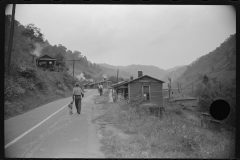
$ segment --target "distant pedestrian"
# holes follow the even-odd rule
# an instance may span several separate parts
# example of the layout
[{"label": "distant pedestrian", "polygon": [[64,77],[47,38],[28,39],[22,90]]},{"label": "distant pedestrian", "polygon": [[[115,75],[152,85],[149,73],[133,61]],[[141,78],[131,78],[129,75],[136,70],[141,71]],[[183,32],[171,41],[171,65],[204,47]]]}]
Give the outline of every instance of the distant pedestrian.
[{"label": "distant pedestrian", "polygon": [[79,83],[77,81],[75,85],[76,87],[73,88],[73,100],[75,100],[75,104],[77,111],[78,114],[82,113],[81,112],[81,102],[82,98],[84,95],[83,91],[80,87]]},{"label": "distant pedestrian", "polygon": [[99,85],[100,97],[102,95],[103,89],[103,85],[101,84]]},{"label": "distant pedestrian", "polygon": [[98,83],[97,90],[98,88],[98,93],[100,93],[100,85]]}]

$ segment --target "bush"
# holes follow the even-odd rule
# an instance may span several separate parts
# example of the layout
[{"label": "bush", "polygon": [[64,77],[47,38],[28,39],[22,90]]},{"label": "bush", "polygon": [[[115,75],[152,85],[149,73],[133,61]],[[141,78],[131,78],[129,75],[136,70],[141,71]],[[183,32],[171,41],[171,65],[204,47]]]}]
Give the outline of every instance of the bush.
[{"label": "bush", "polygon": [[21,87],[13,77],[5,75],[4,78],[4,92],[5,100],[11,100],[12,98],[25,93],[25,89]]},{"label": "bush", "polygon": [[66,94],[61,90],[57,90],[54,92],[58,95],[64,96]]},{"label": "bush", "polygon": [[198,106],[200,108],[198,108],[200,112],[209,112],[209,108],[212,102],[218,97],[218,93],[213,90],[209,87],[205,87],[201,93],[199,97]]}]

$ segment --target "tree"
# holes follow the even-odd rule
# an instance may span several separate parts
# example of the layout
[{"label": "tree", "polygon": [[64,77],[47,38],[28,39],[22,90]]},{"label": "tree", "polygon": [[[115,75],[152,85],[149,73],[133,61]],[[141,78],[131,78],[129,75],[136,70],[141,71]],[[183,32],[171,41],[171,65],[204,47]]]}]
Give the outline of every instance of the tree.
[{"label": "tree", "polygon": [[203,84],[207,85],[209,82],[209,78],[205,75],[204,74],[203,81],[202,80]]},{"label": "tree", "polygon": [[43,43],[44,41],[43,35],[40,30],[40,29],[34,26],[34,24],[29,24],[25,27],[27,28],[22,32],[22,35],[28,38],[30,38],[31,42],[36,42]]},{"label": "tree", "polygon": [[217,84],[217,77],[214,77],[210,80],[212,80],[213,84]]},{"label": "tree", "polygon": [[62,55],[64,54],[58,53],[55,57],[58,61],[60,64],[60,65],[61,68],[65,68],[66,66],[66,61],[64,56]]},{"label": "tree", "polygon": [[214,66],[211,66],[211,70],[213,73],[214,69]]},{"label": "tree", "polygon": [[[30,39],[30,45],[32,50],[36,49],[35,48],[34,43],[44,43],[44,40],[43,35],[40,30],[40,29],[34,26],[34,24],[28,24],[27,26],[26,24],[25,30],[22,31],[22,35]],[[32,59],[34,64],[34,55],[34,54],[29,53],[33,56],[33,58]]]}]

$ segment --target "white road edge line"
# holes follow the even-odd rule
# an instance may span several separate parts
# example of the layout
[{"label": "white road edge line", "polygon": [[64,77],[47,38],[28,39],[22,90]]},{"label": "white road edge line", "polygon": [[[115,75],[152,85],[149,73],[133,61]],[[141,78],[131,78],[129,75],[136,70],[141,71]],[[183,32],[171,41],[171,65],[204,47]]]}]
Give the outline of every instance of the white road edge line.
[{"label": "white road edge line", "polygon": [[58,112],[68,105],[68,104],[64,106],[58,110],[48,117],[39,123],[35,126],[30,129],[18,137],[14,139],[14,140],[9,143],[5,145],[5,149],[16,142],[23,137],[36,128],[46,121]]}]

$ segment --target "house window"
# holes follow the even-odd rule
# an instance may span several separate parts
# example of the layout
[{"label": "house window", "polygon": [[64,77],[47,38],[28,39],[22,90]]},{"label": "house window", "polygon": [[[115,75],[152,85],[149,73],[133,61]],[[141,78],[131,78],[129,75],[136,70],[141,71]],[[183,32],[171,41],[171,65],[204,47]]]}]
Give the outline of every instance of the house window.
[{"label": "house window", "polygon": [[143,99],[146,101],[150,100],[150,86],[143,86]]}]

